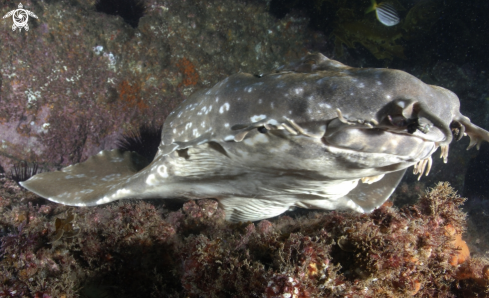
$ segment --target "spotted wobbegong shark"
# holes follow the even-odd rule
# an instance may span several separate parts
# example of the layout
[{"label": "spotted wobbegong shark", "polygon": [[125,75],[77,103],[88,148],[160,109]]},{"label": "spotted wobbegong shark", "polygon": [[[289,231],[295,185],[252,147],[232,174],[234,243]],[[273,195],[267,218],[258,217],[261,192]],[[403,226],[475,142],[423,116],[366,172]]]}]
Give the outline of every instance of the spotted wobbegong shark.
[{"label": "spotted wobbegong shark", "polygon": [[412,75],[399,70],[350,67],[319,54],[309,54],[301,60],[264,75],[241,73],[230,76],[209,89],[194,93],[168,116],[163,126],[160,146],[154,160],[149,164],[135,152],[103,151],[81,163],[69,166],[60,171],[41,173],[22,183],[25,188],[51,201],[74,206],[92,206],[130,198],[181,198],[190,199],[215,198],[225,211],[227,219],[233,221],[253,221],[273,217],[295,207],[323,209],[350,209],[360,212],[370,212],[384,203],[395,189],[408,167],[414,166],[414,173],[419,175],[428,174],[432,163],[431,155],[440,147],[441,156],[446,163],[449,145],[455,136],[459,139],[465,135],[470,137],[469,148],[480,145],[482,141],[489,141],[489,132],[471,123],[470,119],[459,112],[460,102],[454,93],[441,87],[426,84]]}]

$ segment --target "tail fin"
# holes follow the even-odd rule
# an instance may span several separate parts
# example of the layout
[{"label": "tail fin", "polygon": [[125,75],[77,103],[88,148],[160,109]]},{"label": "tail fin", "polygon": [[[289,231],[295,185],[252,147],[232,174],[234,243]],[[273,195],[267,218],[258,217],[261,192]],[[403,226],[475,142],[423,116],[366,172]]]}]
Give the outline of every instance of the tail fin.
[{"label": "tail fin", "polygon": [[119,150],[112,150],[110,151],[102,151],[96,155],[91,157],[84,162],[66,167],[60,171],[41,173],[20,184],[27,189],[49,200],[59,203],[76,206],[84,206],[97,205],[124,198],[131,197],[130,191],[119,187],[130,177],[145,167],[148,163],[143,157],[133,152],[123,152]]}]

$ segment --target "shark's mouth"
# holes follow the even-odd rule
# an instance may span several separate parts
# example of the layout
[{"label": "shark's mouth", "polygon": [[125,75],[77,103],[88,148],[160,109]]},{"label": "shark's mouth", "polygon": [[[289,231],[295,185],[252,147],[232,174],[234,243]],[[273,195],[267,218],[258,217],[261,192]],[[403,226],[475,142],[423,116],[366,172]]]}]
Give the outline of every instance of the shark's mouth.
[{"label": "shark's mouth", "polygon": [[409,157],[415,160],[423,159],[432,152],[436,145],[436,141],[442,133],[435,128],[429,132],[430,135],[417,134],[417,133],[412,134],[395,130],[393,131],[383,128],[373,128],[357,127],[345,124],[340,124],[332,122],[328,127],[326,133],[323,138],[323,142],[328,145],[340,148],[353,150],[358,152],[386,154]]}]

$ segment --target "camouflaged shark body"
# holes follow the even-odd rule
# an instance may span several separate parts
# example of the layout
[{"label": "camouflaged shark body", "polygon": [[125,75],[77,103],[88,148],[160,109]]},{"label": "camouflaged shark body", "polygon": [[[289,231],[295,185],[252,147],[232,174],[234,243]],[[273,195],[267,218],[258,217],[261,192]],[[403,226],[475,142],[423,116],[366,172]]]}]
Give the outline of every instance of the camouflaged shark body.
[{"label": "camouflaged shark body", "polygon": [[225,210],[227,218],[234,221],[257,220],[276,216],[294,207],[329,209],[351,209],[361,212],[371,211],[386,201],[393,191],[407,168],[414,165],[414,172],[420,175],[430,170],[432,153],[441,146],[441,155],[446,161],[453,128],[458,130],[457,136],[469,135],[471,139],[470,147],[489,140],[489,133],[473,124],[459,112],[459,101],[456,95],[444,88],[428,85],[402,71],[387,69],[364,69],[352,68],[318,54],[306,56],[299,62],[269,74],[258,76],[242,73],[230,76],[210,89],[193,94],[176,109],[165,121],[158,153],[149,166],[135,152],[103,151],[82,163],[67,167],[57,172],[38,174],[21,185],[50,200],[64,204],[78,206],[98,205],[125,198],[216,198]]}]

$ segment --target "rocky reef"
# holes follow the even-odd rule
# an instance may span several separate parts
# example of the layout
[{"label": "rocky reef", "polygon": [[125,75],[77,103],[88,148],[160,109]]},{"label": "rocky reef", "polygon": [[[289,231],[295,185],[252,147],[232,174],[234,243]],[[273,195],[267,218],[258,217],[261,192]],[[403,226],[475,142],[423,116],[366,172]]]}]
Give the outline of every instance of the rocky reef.
[{"label": "rocky reef", "polygon": [[131,201],[90,208],[72,208],[48,202],[21,189],[11,180],[2,177],[0,192],[1,224],[0,296],[5,297],[294,297],[485,297],[489,294],[489,259],[470,255],[469,248],[462,238],[466,226],[465,215],[460,208],[465,199],[459,197],[447,183],[440,183],[421,196],[418,202],[399,209],[385,205],[370,214],[361,214],[345,212],[292,212],[285,216],[253,223],[230,223],[225,221],[223,212],[214,200],[202,200],[160,205],[161,201]]},{"label": "rocky reef", "polygon": [[[253,73],[267,71],[298,58],[311,49],[307,45],[323,42],[324,36],[304,30],[308,22],[307,18],[287,17],[279,21],[268,14],[266,4],[253,1],[228,1],[218,0],[206,1],[120,0],[30,1],[21,1],[24,7],[39,17],[29,19],[29,31],[11,31],[12,18],[2,19],[0,64],[0,173],[2,168],[7,172],[19,161],[35,162],[45,169],[53,169],[82,161],[104,149],[115,149],[120,136],[149,123],[159,126],[176,106],[195,90],[209,87],[226,77],[240,71]],[[0,0],[2,16],[17,8],[18,2]]]}]

